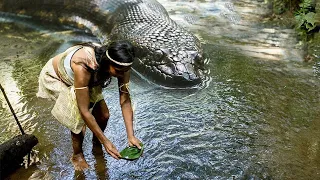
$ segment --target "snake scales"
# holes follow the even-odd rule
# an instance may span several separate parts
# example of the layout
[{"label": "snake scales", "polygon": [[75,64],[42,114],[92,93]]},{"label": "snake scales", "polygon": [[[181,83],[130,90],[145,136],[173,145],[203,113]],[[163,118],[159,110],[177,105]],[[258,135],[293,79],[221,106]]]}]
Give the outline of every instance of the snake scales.
[{"label": "snake scales", "polygon": [[171,19],[163,6],[155,0],[13,0],[0,0],[0,11],[29,15],[33,17],[38,17],[52,21],[61,21],[61,19],[83,19],[89,24],[93,24],[98,28],[99,34],[105,35],[107,41],[111,41],[119,39],[125,39],[130,41],[135,45],[136,53],[136,59],[133,65],[135,71],[152,82],[167,87],[189,87],[199,85],[202,81],[204,63],[203,62],[201,45],[198,39],[191,33],[187,31]]}]

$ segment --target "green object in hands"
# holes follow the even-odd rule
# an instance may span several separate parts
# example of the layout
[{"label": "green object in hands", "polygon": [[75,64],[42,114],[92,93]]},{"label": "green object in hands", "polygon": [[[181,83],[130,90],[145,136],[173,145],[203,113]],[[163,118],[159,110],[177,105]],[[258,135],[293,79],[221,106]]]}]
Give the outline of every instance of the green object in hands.
[{"label": "green object in hands", "polygon": [[137,149],[139,148],[135,146],[129,147],[127,147],[120,152],[121,158],[124,159],[129,160],[133,160],[137,159],[142,155],[144,148],[144,147],[142,143],[140,143],[141,149]]}]

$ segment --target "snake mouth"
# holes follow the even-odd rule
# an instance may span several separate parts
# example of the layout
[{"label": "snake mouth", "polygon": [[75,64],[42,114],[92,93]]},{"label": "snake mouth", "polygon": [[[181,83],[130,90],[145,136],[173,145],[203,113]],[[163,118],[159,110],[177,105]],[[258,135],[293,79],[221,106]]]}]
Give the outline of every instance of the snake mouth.
[{"label": "snake mouth", "polygon": [[177,87],[184,87],[193,86],[200,83],[201,79],[199,74],[201,74],[199,70],[195,72],[196,68],[195,70],[190,64],[185,65],[179,62],[177,64],[173,65],[160,65],[153,67],[154,70],[159,77],[159,81],[161,77],[165,83],[165,84],[169,84],[170,86]]},{"label": "snake mouth", "polygon": [[157,84],[165,87],[176,88],[184,88],[196,86],[202,82],[202,80],[200,77],[193,74],[188,74],[190,73],[185,72],[181,74],[175,75],[177,74],[171,74],[160,70],[164,69],[163,68],[163,66],[160,66],[156,67],[152,67],[152,68],[148,74],[150,74],[149,78],[153,80],[150,80]]}]

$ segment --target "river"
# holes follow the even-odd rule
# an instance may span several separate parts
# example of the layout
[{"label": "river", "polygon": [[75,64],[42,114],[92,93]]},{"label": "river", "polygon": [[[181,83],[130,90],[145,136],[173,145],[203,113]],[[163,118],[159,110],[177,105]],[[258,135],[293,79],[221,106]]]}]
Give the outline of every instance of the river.
[{"label": "river", "polygon": [[[298,42],[292,29],[274,26],[265,22],[263,17],[268,11],[263,1],[246,0],[234,1],[206,1],[160,0],[173,19],[199,37],[203,45],[209,77],[209,81],[200,89],[167,89],[149,83],[134,73],[131,78],[131,91],[134,108],[134,126],[136,135],[146,146],[142,157],[135,161],[116,160],[107,154],[93,148],[91,143],[92,133],[88,130],[85,137],[84,152],[91,169],[81,172],[75,172],[69,159],[72,152],[70,134],[68,130],[57,122],[50,113],[53,102],[37,98],[38,76],[42,67],[50,57],[76,42],[85,41],[98,41],[91,33],[67,26],[58,26],[36,22],[29,18],[7,15],[0,16],[0,48],[0,80],[22,125],[27,133],[32,133],[39,139],[39,143],[34,149],[37,155],[36,163],[27,169],[21,168],[12,175],[10,179],[232,179],[318,179],[320,175],[320,88],[319,63],[303,62],[303,52],[296,46]],[[120,110],[115,79],[103,92],[111,114],[105,134],[119,150],[127,146],[125,129]],[[18,134],[19,130],[2,95],[0,95],[0,143]]]}]

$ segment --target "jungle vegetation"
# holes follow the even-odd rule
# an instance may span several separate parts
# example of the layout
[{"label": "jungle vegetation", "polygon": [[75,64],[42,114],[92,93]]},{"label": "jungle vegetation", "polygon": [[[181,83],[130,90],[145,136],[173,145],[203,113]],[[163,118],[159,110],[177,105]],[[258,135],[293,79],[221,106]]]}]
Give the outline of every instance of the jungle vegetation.
[{"label": "jungle vegetation", "polygon": [[[308,51],[308,44],[312,43],[314,39],[315,34],[319,34],[320,26],[320,0],[264,0],[268,5],[270,12],[269,16],[271,21],[276,21],[281,24],[295,28],[299,39],[304,48]],[[305,58],[308,58],[308,53],[306,53]]]}]

